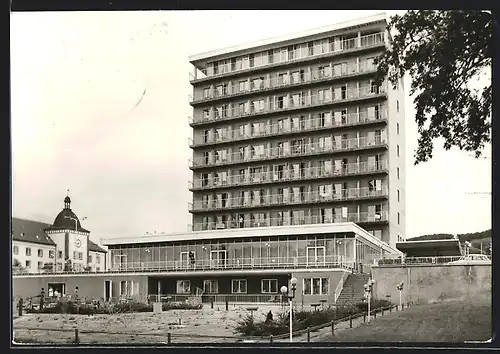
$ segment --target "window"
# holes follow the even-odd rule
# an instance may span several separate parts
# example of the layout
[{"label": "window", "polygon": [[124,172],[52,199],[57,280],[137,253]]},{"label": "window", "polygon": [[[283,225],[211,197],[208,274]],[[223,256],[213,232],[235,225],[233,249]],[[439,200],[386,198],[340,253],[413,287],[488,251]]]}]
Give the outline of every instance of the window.
[{"label": "window", "polygon": [[398,211],[397,216],[397,220],[399,226],[400,223],[400,214]]},{"label": "window", "polygon": [[382,239],[382,230],[373,230],[372,232],[373,236],[380,240]]},{"label": "window", "polygon": [[[138,287],[139,283],[134,284],[134,282],[130,280],[128,281],[120,281],[120,287],[119,292],[120,290],[120,296],[130,296],[134,295],[134,293],[138,293]],[[135,289],[136,291],[134,292],[134,286],[135,284]]]},{"label": "window", "polygon": [[91,263],[92,263],[92,255],[89,255],[88,257],[88,261],[86,262]]},{"label": "window", "polygon": [[205,109],[204,111],[203,109],[203,117],[204,119],[208,119],[210,116],[210,111],[209,109]]},{"label": "window", "polygon": [[190,280],[178,280],[177,282],[176,291],[177,289],[177,294],[188,294],[191,292],[190,285]]},{"label": "window", "polygon": [[63,252],[62,251],[58,251],[58,259],[62,259],[63,257]]},{"label": "window", "polygon": [[263,279],[261,282],[261,292],[264,293],[277,293],[278,291],[278,283],[277,279]]},{"label": "window", "polygon": [[247,280],[245,279],[233,279],[232,282],[232,293],[247,293]]},{"label": "window", "polygon": [[31,248],[27,247],[26,250],[26,256],[31,256]]},{"label": "window", "polygon": [[398,122],[396,128],[397,126],[397,133],[399,136],[400,132],[400,127]]},{"label": "window", "polygon": [[43,257],[43,250],[42,249],[38,249],[37,252],[38,257]]},{"label": "window", "polygon": [[304,295],[328,295],[329,293],[329,278],[306,278],[304,279],[303,280],[303,289]]},{"label": "window", "polygon": [[398,188],[397,193],[397,199],[399,203],[400,200],[400,191]]},{"label": "window", "polygon": [[55,259],[55,251],[53,250],[49,250],[49,258],[53,259],[54,257]]},{"label": "window", "polygon": [[210,88],[204,88],[203,91],[203,99],[205,99],[209,98],[210,94]]},{"label": "window", "polygon": [[83,254],[82,252],[74,251],[73,255],[73,259],[78,260],[83,260]]},{"label": "window", "polygon": [[19,253],[19,247],[16,245],[14,245],[13,248],[13,253],[14,255],[18,255]]},{"label": "window", "polygon": [[400,154],[400,148],[398,144],[397,146],[397,155],[399,158]]},{"label": "window", "polygon": [[30,260],[26,260],[25,262],[25,266],[26,268],[30,268],[31,266],[31,261]]},{"label": "window", "polygon": [[397,111],[398,113],[400,109],[399,106],[399,100],[397,100],[396,104],[397,102]]},{"label": "window", "polygon": [[57,263],[57,271],[62,271],[63,267],[62,263]]},{"label": "window", "polygon": [[101,260],[100,255],[96,255],[96,264],[100,264]]},{"label": "window", "polygon": [[38,269],[42,269],[44,265],[42,261],[39,261],[37,265]]},{"label": "window", "polygon": [[399,181],[400,177],[400,170],[398,166],[397,168],[397,178]]},{"label": "window", "polygon": [[210,294],[217,294],[218,292],[218,280],[204,280],[204,282],[203,289],[205,293]]}]

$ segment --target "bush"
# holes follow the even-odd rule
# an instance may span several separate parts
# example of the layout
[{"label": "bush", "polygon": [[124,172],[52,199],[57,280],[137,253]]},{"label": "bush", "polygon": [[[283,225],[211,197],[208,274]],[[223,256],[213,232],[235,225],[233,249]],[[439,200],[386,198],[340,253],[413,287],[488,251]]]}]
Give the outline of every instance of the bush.
[{"label": "bush", "polygon": [[[45,305],[42,311],[28,308],[27,313],[65,314],[79,314],[83,315],[100,314],[128,313],[153,312],[153,306],[154,305],[135,301],[131,301],[122,303],[105,303],[98,307],[93,304],[82,304],[78,305],[71,301],[66,301],[61,299],[51,306]],[[199,304],[177,303],[162,303],[162,311],[175,310],[188,310],[201,309],[203,305]]]},{"label": "bush", "polygon": [[[351,315],[361,314],[367,310],[367,303],[358,303],[356,304],[344,304],[342,307],[323,309],[316,311],[294,311],[293,316],[293,331],[298,331],[317,326],[329,323],[334,320],[343,319]],[[265,336],[283,334],[289,332],[289,313],[278,315],[276,320],[268,323],[264,321],[255,321],[251,315],[248,315],[238,322],[235,328],[236,332],[240,333],[245,336]],[[390,306],[390,302],[386,300],[374,300],[372,303],[372,309],[378,309]]]}]

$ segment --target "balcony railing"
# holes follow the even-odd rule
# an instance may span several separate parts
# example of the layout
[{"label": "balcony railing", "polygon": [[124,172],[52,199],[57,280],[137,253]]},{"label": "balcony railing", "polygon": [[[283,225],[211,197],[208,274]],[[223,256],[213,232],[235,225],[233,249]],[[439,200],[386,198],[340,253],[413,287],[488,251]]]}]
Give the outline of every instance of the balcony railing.
[{"label": "balcony railing", "polygon": [[[288,297],[284,300],[284,296],[276,292],[268,294],[248,294],[244,293],[222,294],[203,293],[200,297],[202,302],[208,304],[212,303],[217,304],[225,304],[226,300],[230,304],[236,303],[241,304],[281,304],[282,301],[288,301]],[[148,298],[150,302],[154,301],[184,303],[194,296],[194,294],[162,294],[158,295],[154,294],[149,294]]]},{"label": "balcony railing", "polygon": [[349,213],[342,215],[335,215],[322,217],[318,216],[305,216],[294,218],[270,218],[258,220],[234,220],[222,222],[205,222],[195,223],[187,228],[191,231],[216,230],[221,229],[253,228],[258,227],[284,226],[303,225],[326,224],[349,222],[361,223],[384,222],[388,222],[388,212],[384,211],[372,213],[368,212],[353,213]]},{"label": "balcony railing", "polygon": [[287,94],[278,99],[274,95],[265,99],[254,100],[251,104],[250,101],[236,107],[229,109],[225,109],[221,106],[213,110],[206,114],[195,115],[194,118],[189,117],[189,123],[192,125],[205,124],[215,122],[230,120],[243,117],[256,116],[277,112],[286,112],[306,108],[330,104],[343,103],[361,99],[375,97],[385,95],[385,84],[379,87],[371,85],[362,85],[355,88],[343,89],[339,88],[336,90],[326,89],[321,93],[310,95],[302,93],[291,94]]},{"label": "balcony railing", "polygon": [[388,193],[388,189],[385,185],[378,190],[367,187],[343,189],[337,192],[331,191],[321,192],[317,191],[298,193],[297,194],[291,193],[287,195],[281,194],[271,194],[252,197],[233,197],[225,199],[215,199],[207,201],[197,201],[190,203],[188,209],[190,212],[197,211],[205,211],[250,208],[260,208],[269,206],[288,205],[315,203],[324,203],[362,199],[367,199],[387,197]]},{"label": "balcony railing", "polygon": [[338,255],[326,255],[323,257],[318,257],[313,259],[305,256],[293,257],[281,257],[273,256],[258,258],[228,258],[223,260],[195,259],[194,265],[189,261],[168,260],[162,261],[130,262],[112,263],[109,271],[146,271],[150,270],[155,271],[193,271],[231,269],[242,269],[305,268],[349,268],[354,267],[355,262],[347,257]]},{"label": "balcony railing", "polygon": [[[337,54],[345,52],[350,52],[367,48],[385,45],[385,32],[377,33],[338,41],[316,45],[308,48],[303,48],[290,51],[282,51],[276,55],[268,56],[263,56],[261,62],[254,61],[254,65],[250,66],[250,61],[236,61],[222,65],[217,65],[218,71],[216,73],[212,66],[204,70],[197,70],[189,75],[192,82],[209,78],[215,78],[230,74],[265,68],[292,62],[298,62],[328,56],[332,54]],[[198,78],[198,73],[203,76]]]},{"label": "balcony railing", "polygon": [[339,152],[370,148],[384,147],[386,144],[386,138],[380,135],[376,135],[373,139],[365,137],[346,139],[340,140],[336,143],[325,141],[325,143],[318,143],[306,144],[299,146],[291,146],[287,149],[280,146],[261,150],[260,153],[256,150],[241,154],[240,152],[228,153],[222,152],[214,158],[206,157],[199,157],[189,161],[189,167],[194,168],[211,167],[251,162],[256,161],[261,161],[297,157]]},{"label": "balcony railing", "polygon": [[337,70],[333,67],[328,66],[322,69],[292,73],[288,76],[281,76],[275,74],[271,77],[264,76],[260,79],[247,80],[246,84],[218,85],[216,87],[200,92],[202,97],[197,98],[192,95],[189,96],[189,103],[196,104],[212,101],[218,99],[244,95],[257,92],[263,92],[277,89],[327,81],[335,79],[343,79],[362,74],[372,73],[376,72],[377,68],[374,64],[365,60],[359,63],[353,62],[349,63],[347,67]]},{"label": "balcony railing", "polygon": [[228,175],[221,177],[212,177],[205,179],[196,179],[190,182],[190,190],[201,190],[219,188],[224,188],[238,186],[255,185],[296,181],[315,179],[319,179],[362,174],[367,174],[377,172],[386,171],[388,165],[386,160],[381,160],[376,163],[371,163],[365,162],[345,164],[337,168],[333,165],[324,168],[320,167],[313,167],[301,169],[288,169],[281,171],[269,171],[258,173]]},{"label": "balcony railing", "polygon": [[436,257],[413,257],[383,258],[375,261],[375,265],[381,266],[414,265],[424,265],[441,264],[445,264],[456,261],[461,260],[463,256],[438,256]]},{"label": "balcony railing", "polygon": [[248,140],[265,137],[279,136],[283,135],[324,130],[340,127],[345,127],[384,121],[388,118],[385,110],[378,113],[368,114],[368,112],[363,112],[348,114],[343,114],[336,117],[332,116],[326,117],[322,117],[300,120],[295,123],[290,116],[288,123],[277,123],[269,125],[263,125],[258,128],[248,133],[244,133],[239,130],[231,130],[221,134],[214,134],[210,136],[197,136],[194,140],[190,137],[189,142],[190,147],[204,146],[213,144],[233,142]]}]

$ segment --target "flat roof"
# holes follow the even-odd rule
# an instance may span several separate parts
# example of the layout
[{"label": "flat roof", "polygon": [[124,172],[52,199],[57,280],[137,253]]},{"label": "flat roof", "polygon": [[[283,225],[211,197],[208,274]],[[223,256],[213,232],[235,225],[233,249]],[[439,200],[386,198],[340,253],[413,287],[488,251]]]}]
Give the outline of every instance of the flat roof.
[{"label": "flat roof", "polygon": [[396,244],[396,248],[402,252],[406,253],[408,257],[409,256],[450,256],[461,255],[461,250],[460,243],[458,239],[446,239],[442,240],[429,240],[409,241],[398,243]]},{"label": "flat roof", "polygon": [[188,57],[190,62],[193,63],[211,58],[245,50],[252,49],[256,50],[262,47],[273,45],[278,45],[282,43],[294,40],[314,36],[323,33],[332,32],[373,22],[383,21],[387,21],[387,14],[384,12],[379,14],[374,15],[341,22],[334,24],[311,29],[305,31],[297,32],[285,35],[273,37],[261,40],[229,47],[192,55]]},{"label": "flat roof", "polygon": [[215,230],[196,231],[181,233],[161,234],[137,236],[114,238],[102,238],[100,243],[106,246],[129,245],[136,245],[150,243],[156,243],[186,241],[195,241],[221,239],[261,237],[268,237],[290,235],[324,234],[329,233],[353,233],[362,237],[371,243],[382,248],[391,253],[399,253],[398,251],[380,240],[364,229],[352,222],[345,223],[320,224],[304,225],[276,226],[267,227],[242,228]]}]

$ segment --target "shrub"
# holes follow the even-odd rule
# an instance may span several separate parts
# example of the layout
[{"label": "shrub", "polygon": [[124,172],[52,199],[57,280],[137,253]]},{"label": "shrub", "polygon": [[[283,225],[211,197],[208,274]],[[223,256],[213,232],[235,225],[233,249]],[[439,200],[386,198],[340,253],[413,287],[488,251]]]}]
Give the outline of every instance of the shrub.
[{"label": "shrub", "polygon": [[[373,300],[370,306],[371,311],[372,310],[377,310],[383,308],[385,308],[391,306],[391,302],[387,300],[383,299],[376,299],[378,300]],[[358,312],[367,312],[368,310],[368,303],[366,302],[362,302],[357,304],[356,305],[358,309],[357,313]]]}]

